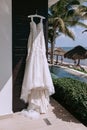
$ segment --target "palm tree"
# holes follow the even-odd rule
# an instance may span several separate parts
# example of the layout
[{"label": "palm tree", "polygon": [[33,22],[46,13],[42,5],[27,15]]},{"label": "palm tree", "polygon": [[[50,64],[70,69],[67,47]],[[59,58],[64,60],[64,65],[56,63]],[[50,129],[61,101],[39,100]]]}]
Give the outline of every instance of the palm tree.
[{"label": "palm tree", "polygon": [[51,43],[51,63],[53,63],[53,55],[55,42],[55,38],[61,35],[61,33],[65,33],[63,34],[67,35],[74,40],[75,38],[75,37],[72,31],[69,30],[62,19],[58,17],[56,18],[49,18],[48,21],[49,25],[48,30],[48,42]]},{"label": "palm tree", "polygon": [[56,6],[52,6],[51,11],[52,15],[49,14],[48,17],[48,40],[51,44],[51,63],[53,63],[53,54],[55,42],[55,38],[59,36],[60,34],[60,32],[65,34],[66,35],[67,35],[73,39],[73,41],[75,37],[74,36],[72,32],[68,29],[63,20],[60,16],[59,18],[59,13],[58,15],[53,13],[53,9],[52,8]]},{"label": "palm tree", "polygon": [[87,8],[86,6],[83,6],[79,4],[81,3],[77,0],[61,0],[59,1],[54,5],[51,7],[50,8],[50,12],[52,13],[49,13],[48,18],[48,39],[51,43],[51,63],[53,63],[53,52],[54,48],[55,38],[61,34],[59,33],[65,33],[63,34],[67,35],[74,40],[75,38],[75,37],[71,30],[68,29],[69,26],[75,26],[77,24],[81,26],[83,26],[87,27],[87,25],[84,24],[78,21],[81,20],[79,19],[86,18]]},{"label": "palm tree", "polygon": [[[48,28],[48,42],[51,43],[51,63],[53,63],[53,55],[55,42],[55,38],[61,35],[60,33],[63,33],[68,36],[74,40],[75,38],[75,37],[72,31],[70,31],[64,23],[62,19],[57,17],[56,20],[55,18],[53,22],[52,21],[52,18],[48,20],[50,24],[49,23],[50,26]],[[53,23],[53,26],[52,28],[51,23],[52,22]],[[51,21],[50,21],[50,20],[51,20]]]}]

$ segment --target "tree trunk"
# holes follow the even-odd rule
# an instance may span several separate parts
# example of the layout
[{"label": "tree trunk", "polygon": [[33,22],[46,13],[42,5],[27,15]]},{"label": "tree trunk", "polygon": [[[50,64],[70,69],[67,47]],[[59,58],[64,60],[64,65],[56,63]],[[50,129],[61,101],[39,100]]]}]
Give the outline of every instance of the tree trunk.
[{"label": "tree trunk", "polygon": [[53,61],[54,55],[54,42],[52,40],[51,45],[51,64],[53,64],[54,60]]},{"label": "tree trunk", "polygon": [[54,59],[53,59],[54,57],[54,53],[55,41],[56,29],[54,29],[54,33],[52,42],[51,43],[51,64],[53,64]]}]

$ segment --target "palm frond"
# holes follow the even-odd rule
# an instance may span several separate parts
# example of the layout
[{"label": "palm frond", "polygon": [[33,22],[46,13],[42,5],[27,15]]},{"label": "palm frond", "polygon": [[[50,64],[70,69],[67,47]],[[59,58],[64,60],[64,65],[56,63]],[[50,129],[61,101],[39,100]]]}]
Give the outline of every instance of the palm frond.
[{"label": "palm frond", "polygon": [[86,30],[82,31],[82,33],[87,32],[87,28]]},{"label": "palm frond", "polygon": [[77,25],[87,28],[87,25],[81,22],[77,22]]},{"label": "palm frond", "polygon": [[65,33],[65,26],[64,21],[60,18],[59,17],[55,19],[53,27],[57,29],[57,28],[63,33]]},{"label": "palm frond", "polygon": [[66,27],[66,35],[67,35],[74,40],[75,40],[75,36],[73,32]]}]

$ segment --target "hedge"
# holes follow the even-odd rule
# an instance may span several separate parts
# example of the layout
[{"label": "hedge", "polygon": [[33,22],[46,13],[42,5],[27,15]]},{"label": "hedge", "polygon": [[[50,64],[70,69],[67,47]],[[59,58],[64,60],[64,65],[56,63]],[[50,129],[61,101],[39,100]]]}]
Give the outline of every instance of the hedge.
[{"label": "hedge", "polygon": [[87,125],[87,84],[83,82],[81,82],[77,80],[70,78],[53,78],[53,82],[55,87],[55,91],[56,91],[54,95],[52,96],[59,102],[67,109],[78,119],[84,124]]}]

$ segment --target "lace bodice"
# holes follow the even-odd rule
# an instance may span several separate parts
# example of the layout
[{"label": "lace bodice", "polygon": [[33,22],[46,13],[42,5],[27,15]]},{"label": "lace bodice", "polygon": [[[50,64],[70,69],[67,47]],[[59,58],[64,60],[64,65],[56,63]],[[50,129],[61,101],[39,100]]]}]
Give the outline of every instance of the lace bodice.
[{"label": "lace bodice", "polygon": [[41,21],[37,24],[32,20],[34,19],[31,19],[30,26],[30,32],[31,32],[35,35],[36,33],[36,37],[40,31],[43,30],[43,26],[42,19],[39,20]]},{"label": "lace bodice", "polygon": [[[45,42],[43,30],[43,22],[41,18],[40,21],[37,25],[33,20],[34,19],[31,19],[30,26],[30,33],[28,43],[28,57],[30,55],[32,48],[36,51],[37,50],[39,50],[43,53],[45,53],[45,43],[44,45]],[[39,41],[41,42],[38,42]]]}]

